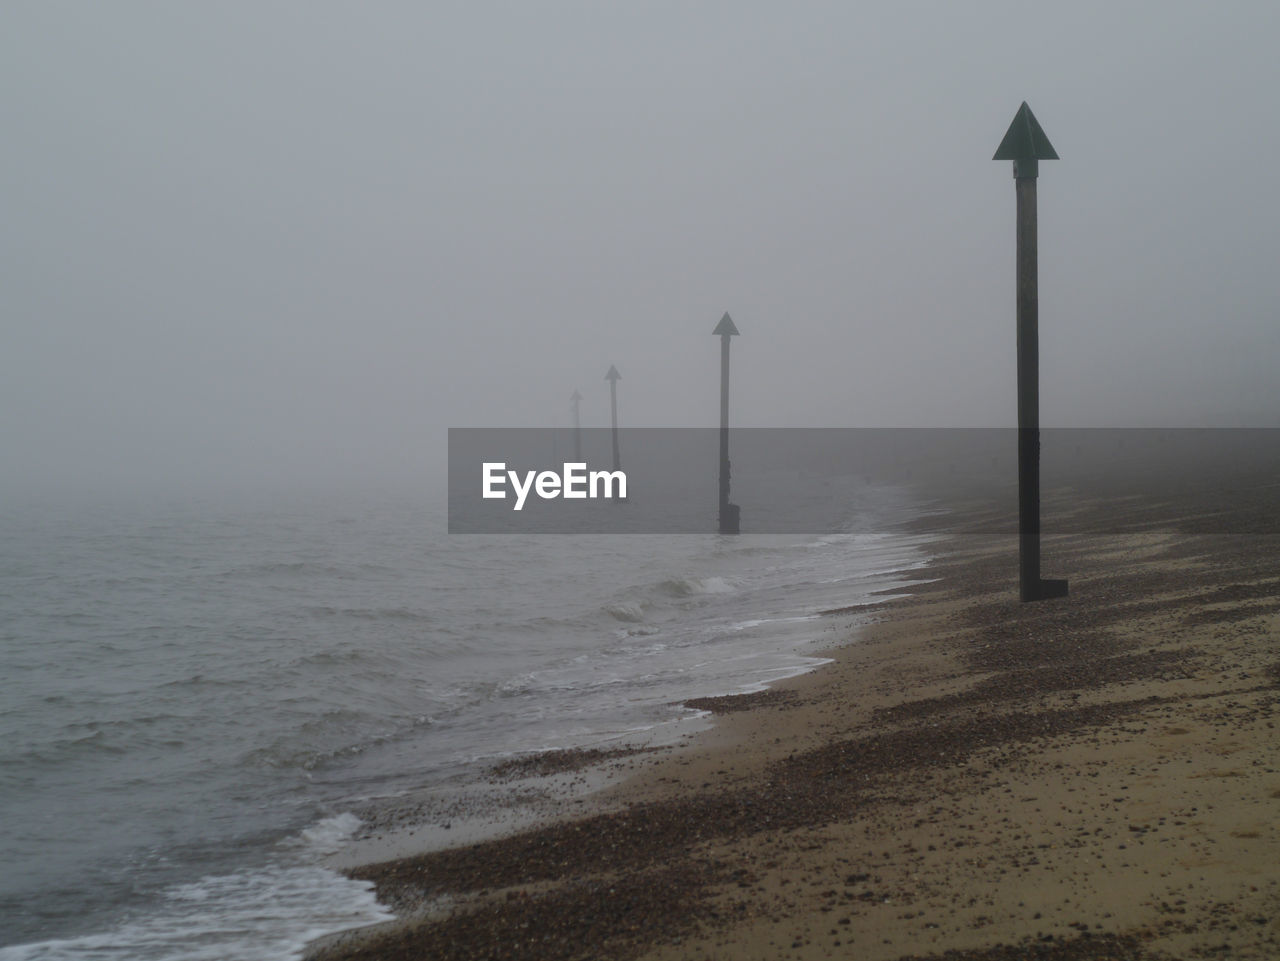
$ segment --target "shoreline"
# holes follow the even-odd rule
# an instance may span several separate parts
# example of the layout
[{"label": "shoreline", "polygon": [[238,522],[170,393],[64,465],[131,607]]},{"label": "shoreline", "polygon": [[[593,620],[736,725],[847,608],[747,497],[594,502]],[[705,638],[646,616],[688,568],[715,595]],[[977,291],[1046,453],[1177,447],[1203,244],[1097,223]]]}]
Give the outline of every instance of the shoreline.
[{"label": "shoreline", "polygon": [[[784,686],[824,669],[831,663],[830,648],[813,641],[813,650],[792,655],[804,662],[767,681],[743,681],[736,692],[701,695],[670,702],[667,707],[679,713],[647,727],[613,734],[574,745],[519,752],[487,764],[475,775],[369,800],[349,810],[361,819],[361,827],[342,849],[327,856],[323,866],[347,875],[369,865],[499,840],[522,831],[618,808],[626,803],[626,786],[643,770],[713,734],[722,716],[794,698]],[[886,601],[869,601],[838,610],[814,611],[813,621],[828,615],[852,615],[865,623],[867,615],[904,592],[903,584],[919,575],[923,566],[874,572],[873,577],[895,577],[894,587],[870,592],[864,596],[886,595]],[[858,630],[845,618],[843,632]],[[852,633],[841,644],[857,642]]]},{"label": "shoreline", "polygon": [[[1006,958],[1031,947],[1051,958],[1155,958],[1158,952],[1268,958],[1280,951],[1280,891],[1273,865],[1280,862],[1280,761],[1272,742],[1280,689],[1279,537],[1193,533],[1203,521],[1203,496],[1170,499],[1142,530],[1110,535],[1045,536],[1046,570],[1070,576],[1072,597],[1022,606],[1016,599],[1016,538],[960,533],[941,543],[908,597],[891,599],[871,611],[878,621],[827,653],[833,663],[773,685],[753,702],[717,699],[729,712],[685,748],[626,758],[635,773],[594,800],[582,817],[547,822],[508,837],[353,869],[348,874],[371,882],[401,918],[312,945],[310,959],[471,957],[821,958],[851,952],[864,959],[920,957]],[[1045,505],[1095,520],[1116,508],[1062,492]],[[983,507],[970,505],[961,512],[972,530],[982,530]]]},{"label": "shoreline", "polygon": [[567,744],[482,758],[471,771],[398,793],[370,796],[344,809],[361,819],[361,827],[342,849],[327,856],[323,866],[345,874],[361,866],[499,839],[522,830],[613,808],[626,801],[615,796],[614,788],[632,778],[648,756],[679,751],[713,731],[719,715],[772,700],[781,686],[819,670],[830,664],[828,633],[847,633],[890,600],[903,594],[933,559],[930,546],[937,536],[908,529],[901,513],[877,534],[877,543],[869,549],[870,565],[852,571],[849,590],[863,600],[850,606],[827,610],[817,597],[811,606],[777,616],[756,612],[723,628],[727,633],[769,622],[793,631],[796,622],[808,622],[799,638],[775,632],[763,634],[766,643],[777,647],[766,654],[782,663],[692,685],[706,693],[658,702],[667,715],[644,725],[576,738]]}]

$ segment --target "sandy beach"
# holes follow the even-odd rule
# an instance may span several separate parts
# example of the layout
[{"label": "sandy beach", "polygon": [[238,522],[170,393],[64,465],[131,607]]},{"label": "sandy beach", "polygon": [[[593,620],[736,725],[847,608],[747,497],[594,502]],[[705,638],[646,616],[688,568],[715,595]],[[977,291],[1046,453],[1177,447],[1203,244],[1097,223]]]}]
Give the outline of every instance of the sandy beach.
[{"label": "sandy beach", "polygon": [[1044,574],[1070,578],[1070,597],[1031,604],[1017,602],[1017,537],[990,533],[995,506],[966,504],[909,596],[866,611],[830,611],[833,663],[760,694],[702,701],[716,724],[684,746],[603,756],[570,752],[531,762],[533,775],[592,764],[621,778],[576,812],[501,839],[358,866],[349,873],[371,881],[401,919],[316,944],[310,959],[733,959],[1280,958],[1280,762],[1276,726],[1280,684],[1280,535],[1248,533],[1247,511],[1266,511],[1267,530],[1275,531],[1277,488],[1262,481],[1240,498],[1202,490],[1168,492],[1155,504],[1060,490],[1046,498],[1046,532],[1088,528],[1090,534],[1046,534]]}]

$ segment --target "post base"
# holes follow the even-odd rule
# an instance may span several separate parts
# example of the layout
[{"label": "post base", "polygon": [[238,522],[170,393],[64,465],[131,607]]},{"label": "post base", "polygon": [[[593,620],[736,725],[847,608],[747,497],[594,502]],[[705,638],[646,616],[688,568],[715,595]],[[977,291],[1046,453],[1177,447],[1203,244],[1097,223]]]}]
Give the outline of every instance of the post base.
[{"label": "post base", "polygon": [[1068,596],[1068,581],[1064,579],[1049,579],[1041,578],[1036,582],[1022,585],[1021,598],[1022,602],[1028,602],[1065,597]]},{"label": "post base", "polygon": [[730,503],[723,506],[719,518],[719,534],[740,534],[740,506]]}]

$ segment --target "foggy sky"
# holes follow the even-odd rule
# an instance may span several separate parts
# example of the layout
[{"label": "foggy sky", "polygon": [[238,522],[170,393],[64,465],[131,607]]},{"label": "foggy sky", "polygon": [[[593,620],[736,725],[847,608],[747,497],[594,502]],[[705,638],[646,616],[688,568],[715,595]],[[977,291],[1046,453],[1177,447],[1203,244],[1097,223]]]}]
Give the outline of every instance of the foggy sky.
[{"label": "foggy sky", "polygon": [[1045,426],[1279,426],[1280,189],[1277,185],[1280,7],[1263,3],[547,2],[65,2],[7,0],[0,8],[0,185],[0,491],[55,484],[281,484],[301,478],[440,478],[447,426],[551,426],[568,423],[568,395],[582,391],[584,425],[608,423],[608,365],[620,368],[619,413],[628,426],[713,426],[718,416],[718,344],[710,331],[727,310],[743,333],[733,341],[733,423],[757,426],[1009,426],[1015,424],[1014,193],[1010,164],[989,159],[1024,98],[1063,159],[1040,164],[1041,416]]}]

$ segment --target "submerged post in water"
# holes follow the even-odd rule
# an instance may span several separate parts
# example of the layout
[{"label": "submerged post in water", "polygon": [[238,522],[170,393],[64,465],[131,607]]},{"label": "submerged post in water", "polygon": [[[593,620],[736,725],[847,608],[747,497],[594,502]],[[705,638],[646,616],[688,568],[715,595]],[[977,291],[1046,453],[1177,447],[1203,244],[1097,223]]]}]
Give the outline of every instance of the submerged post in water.
[{"label": "submerged post in water", "polygon": [[740,334],[727,311],[712,333],[721,337],[721,395],[720,440],[719,503],[719,532],[723,534],[738,534],[740,525],[740,508],[729,501],[730,481],[730,465],[728,451],[729,401],[729,371],[730,337]]},{"label": "submerged post in water", "polygon": [[1024,100],[995,154],[994,160],[1012,160],[1016,191],[1016,275],[1018,420],[1020,597],[1023,602],[1066,596],[1068,589],[1067,580],[1041,578],[1040,560],[1040,443],[1039,420],[1037,194],[1038,160],[1059,158],[1044,132]]}]

